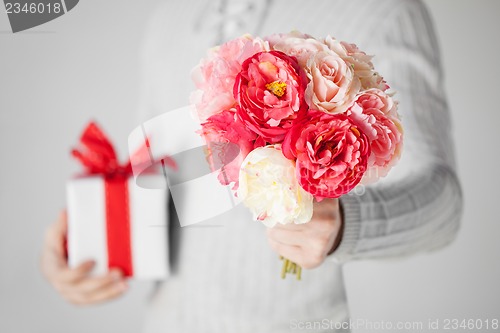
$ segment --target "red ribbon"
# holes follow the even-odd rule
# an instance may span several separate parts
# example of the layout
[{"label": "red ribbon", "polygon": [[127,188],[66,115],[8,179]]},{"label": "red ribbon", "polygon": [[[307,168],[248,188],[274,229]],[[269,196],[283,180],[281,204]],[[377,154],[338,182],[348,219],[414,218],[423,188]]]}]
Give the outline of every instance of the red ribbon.
[{"label": "red ribbon", "polygon": [[120,268],[125,276],[133,276],[133,270],[131,247],[130,216],[129,204],[128,179],[132,174],[132,168],[129,160],[126,164],[120,165],[114,148],[110,141],[94,122],[90,122],[84,131],[80,139],[81,149],[72,149],[72,155],[79,160],[86,169],[88,175],[103,175],[105,182],[106,221],[108,260],[108,268]]}]

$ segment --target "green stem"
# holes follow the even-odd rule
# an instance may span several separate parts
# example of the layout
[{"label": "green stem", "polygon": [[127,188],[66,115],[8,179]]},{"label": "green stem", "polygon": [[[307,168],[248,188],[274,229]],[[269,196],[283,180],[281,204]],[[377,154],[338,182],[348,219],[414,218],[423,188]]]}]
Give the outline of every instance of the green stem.
[{"label": "green stem", "polygon": [[284,279],[286,278],[286,273],[295,274],[297,278],[297,280],[301,280],[301,277],[302,269],[300,266],[293,262],[288,259],[287,259],[280,255],[280,259],[284,261],[283,262],[281,273],[281,278]]}]

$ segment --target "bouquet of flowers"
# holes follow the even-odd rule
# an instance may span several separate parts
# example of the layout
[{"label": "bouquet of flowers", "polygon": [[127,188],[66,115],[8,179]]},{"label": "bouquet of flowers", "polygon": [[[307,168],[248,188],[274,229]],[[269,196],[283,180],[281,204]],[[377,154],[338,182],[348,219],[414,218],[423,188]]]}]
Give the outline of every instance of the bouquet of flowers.
[{"label": "bouquet of flowers", "polygon": [[[231,185],[234,192],[252,212],[255,219],[270,227],[276,224],[306,223],[312,219],[314,200],[320,201],[325,198],[337,198],[348,193],[360,183],[367,184],[385,176],[398,159],[402,150],[402,129],[396,103],[387,91],[389,87],[380,74],[376,72],[369,56],[354,45],[329,37],[318,39],[296,31],[286,34],[277,34],[262,38],[245,35],[209,50],[208,55],[194,69],[192,75],[197,89],[190,96],[202,129],[198,132],[206,139],[209,161],[214,169],[219,170],[218,180],[224,185]],[[285,259],[283,273],[295,272],[300,279],[300,267]]]}]

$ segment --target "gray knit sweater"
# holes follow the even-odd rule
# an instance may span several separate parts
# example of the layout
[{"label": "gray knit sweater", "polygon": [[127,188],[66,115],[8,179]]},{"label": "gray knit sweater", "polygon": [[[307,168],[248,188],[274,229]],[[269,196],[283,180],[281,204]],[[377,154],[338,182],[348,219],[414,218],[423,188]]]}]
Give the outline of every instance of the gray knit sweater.
[{"label": "gray knit sweater", "polygon": [[[462,210],[462,195],[455,171],[449,114],[444,92],[438,47],[428,12],[420,0],[203,0],[168,1],[155,14],[148,29],[142,54],[144,66],[143,120],[187,104],[190,91],[194,88],[190,80],[190,71],[212,45],[247,32],[261,36],[277,32],[287,32],[295,29],[319,37],[330,35],[356,44],[367,53],[376,55],[374,61],[376,68],[397,92],[405,134],[405,145],[402,159],[386,178],[374,185],[367,187],[362,195],[347,195],[341,198],[345,223],[341,245],[319,268],[303,271],[303,281],[279,278],[281,262],[268,245],[264,225],[253,221],[246,208],[240,206],[218,218],[196,226],[180,228],[172,213],[169,234],[173,275],[160,285],[150,301],[144,332],[201,333],[244,332],[261,333],[300,332],[297,323],[327,320],[341,321],[349,316],[340,264],[349,260],[398,256],[436,249],[448,244],[456,235]],[[323,332],[319,329],[306,332]]]}]

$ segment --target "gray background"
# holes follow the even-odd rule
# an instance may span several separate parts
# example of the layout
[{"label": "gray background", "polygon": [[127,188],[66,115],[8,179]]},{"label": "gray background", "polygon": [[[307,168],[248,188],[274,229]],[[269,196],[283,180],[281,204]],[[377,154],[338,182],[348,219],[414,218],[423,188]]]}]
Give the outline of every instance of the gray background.
[{"label": "gray background", "polygon": [[[39,273],[39,256],[44,229],[51,223],[65,204],[64,181],[79,169],[69,157],[69,148],[76,140],[84,124],[91,118],[97,119],[111,136],[124,157],[128,133],[138,124],[135,108],[138,104],[140,81],[139,50],[148,18],[159,1],[95,1],[85,0],[65,16],[24,33],[12,34],[5,13],[0,14],[0,332],[99,332],[138,332],[151,284],[133,282],[129,294],[117,301],[93,307],[76,307],[67,304],[48,286]],[[500,2],[495,0],[427,0],[438,31],[446,74],[447,89],[454,122],[454,131],[459,171],[465,195],[465,212],[461,230],[456,241],[444,250],[401,260],[348,263],[345,272],[353,317],[376,321],[419,321],[426,326],[429,319],[500,319],[500,219],[497,211],[499,180],[500,110],[497,103],[500,90],[499,42],[500,20]]]}]

